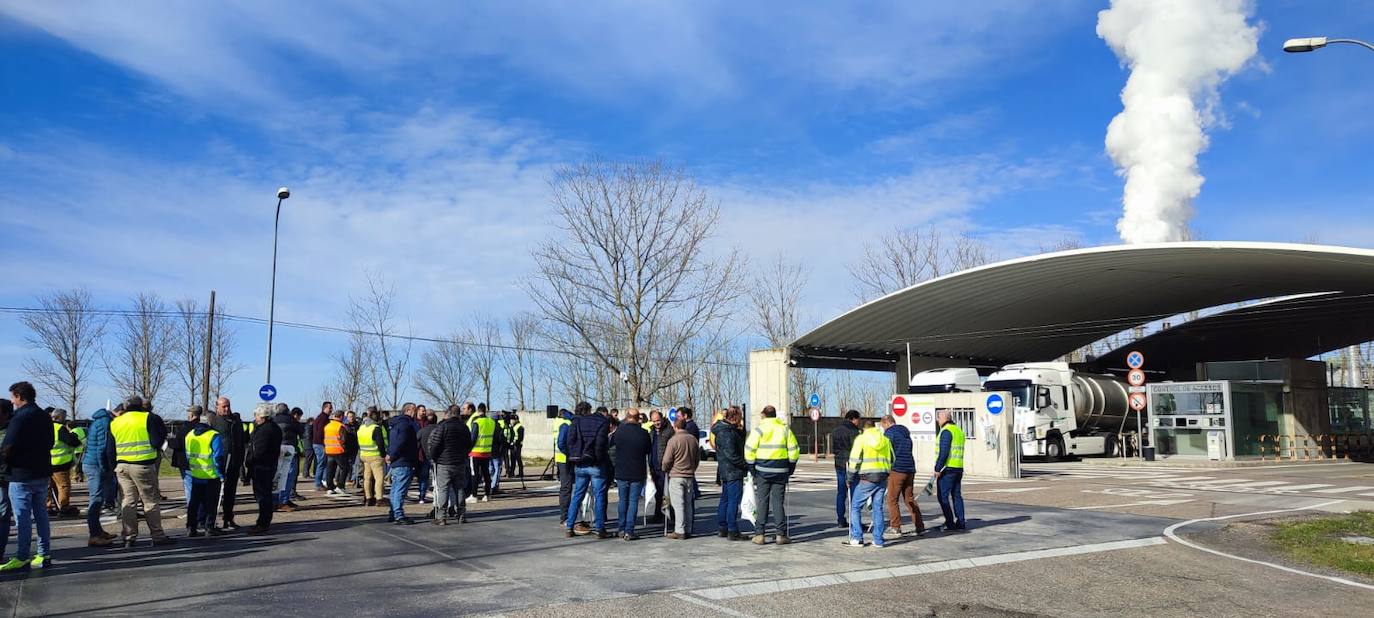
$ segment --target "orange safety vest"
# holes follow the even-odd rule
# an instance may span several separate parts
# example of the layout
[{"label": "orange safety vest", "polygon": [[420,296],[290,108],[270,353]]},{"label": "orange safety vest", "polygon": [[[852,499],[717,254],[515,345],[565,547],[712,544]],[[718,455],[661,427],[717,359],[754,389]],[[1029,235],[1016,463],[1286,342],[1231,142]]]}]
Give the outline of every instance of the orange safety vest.
[{"label": "orange safety vest", "polygon": [[326,455],[341,455],[345,453],[344,440],[342,432],[344,425],[340,422],[332,419],[325,427],[325,432],[324,442]]}]

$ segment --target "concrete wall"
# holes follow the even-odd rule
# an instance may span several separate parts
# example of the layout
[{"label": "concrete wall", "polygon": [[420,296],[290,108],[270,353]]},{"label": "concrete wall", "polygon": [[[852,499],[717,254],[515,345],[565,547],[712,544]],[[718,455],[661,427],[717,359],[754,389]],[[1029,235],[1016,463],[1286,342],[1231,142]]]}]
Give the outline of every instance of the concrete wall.
[{"label": "concrete wall", "polygon": [[[778,348],[751,351],[749,357],[749,395],[747,415],[756,419],[766,405],[774,405],[780,418],[791,417],[790,403],[793,399],[789,395],[790,382],[789,375],[791,368],[788,363],[789,352],[787,348]],[[752,419],[745,422],[752,425]]]},{"label": "concrete wall", "polygon": [[[1014,433],[1012,416],[1009,403],[1004,406],[1005,412],[995,415],[987,412],[987,399],[994,393],[947,393],[923,395],[905,395],[909,413],[896,418],[912,431],[913,449],[919,474],[929,474],[933,469],[938,453],[938,441],[934,426],[921,421],[924,415],[929,414],[932,420],[941,409],[966,411],[956,415],[956,422],[966,433],[965,456],[965,472],[969,475],[998,478],[1020,478],[1018,442]],[[1010,393],[1000,393],[1004,402],[1012,401]]]}]

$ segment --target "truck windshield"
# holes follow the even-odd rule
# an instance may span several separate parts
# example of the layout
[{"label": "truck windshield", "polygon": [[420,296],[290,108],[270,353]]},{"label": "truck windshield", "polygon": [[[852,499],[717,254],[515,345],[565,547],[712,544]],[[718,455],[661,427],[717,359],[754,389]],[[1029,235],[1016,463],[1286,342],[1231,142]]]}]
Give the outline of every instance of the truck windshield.
[{"label": "truck windshield", "polygon": [[1011,393],[1013,397],[1015,407],[1026,408],[1031,407],[1032,395],[1032,383],[1028,380],[1000,380],[998,381],[987,381],[983,386],[984,390],[989,392],[996,391],[1006,391]]}]

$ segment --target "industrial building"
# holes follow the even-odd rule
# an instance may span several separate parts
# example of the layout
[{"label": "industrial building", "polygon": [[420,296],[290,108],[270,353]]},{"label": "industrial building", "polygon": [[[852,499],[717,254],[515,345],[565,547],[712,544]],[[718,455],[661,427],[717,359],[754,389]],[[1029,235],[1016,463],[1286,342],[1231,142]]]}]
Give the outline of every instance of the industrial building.
[{"label": "industrial building", "polygon": [[[1138,388],[1148,400],[1140,421],[1147,452],[1163,457],[1218,459],[1330,457],[1359,451],[1371,444],[1370,390],[1332,383],[1326,363],[1308,359],[1374,339],[1374,251],[1330,246],[1245,242],[1185,242],[1101,247],[1031,256],[984,266],[929,280],[858,306],[803,335],[786,348],[755,351],[750,358],[750,408],[794,402],[786,372],[801,367],[892,372],[895,393],[909,393],[911,376],[924,369],[970,367],[985,376],[1014,363],[1068,360],[1075,371],[1126,377],[1128,352],[1138,352],[1149,384]],[[1069,358],[1076,351],[1110,336],[1194,312],[1205,315],[1129,342],[1096,358]],[[1135,428],[1122,426],[1135,439]]]}]

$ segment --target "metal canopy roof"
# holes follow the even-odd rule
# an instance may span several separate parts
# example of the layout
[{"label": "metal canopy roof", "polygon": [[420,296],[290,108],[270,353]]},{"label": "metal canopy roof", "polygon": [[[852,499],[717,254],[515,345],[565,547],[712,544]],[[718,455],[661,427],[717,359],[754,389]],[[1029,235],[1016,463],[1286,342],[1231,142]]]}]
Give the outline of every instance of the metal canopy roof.
[{"label": "metal canopy roof", "polygon": [[1132,350],[1140,350],[1147,359],[1176,359],[1175,365],[1190,365],[1198,362],[1292,358],[1306,358],[1347,346],[1374,340],[1374,294],[1323,294],[1284,298],[1239,308],[1194,320],[1151,335],[1090,361],[1088,365],[1100,371],[1125,370],[1125,355]]},{"label": "metal canopy roof", "polygon": [[965,359],[994,365],[1054,359],[1109,335],[1173,315],[1241,301],[1317,292],[1374,293],[1374,251],[1330,246],[1244,242],[1185,242],[1100,247],[1039,255],[992,264],[929,280],[861,305],[807,333],[792,344],[793,356],[804,366],[872,368],[895,361],[910,345],[911,355]]}]

